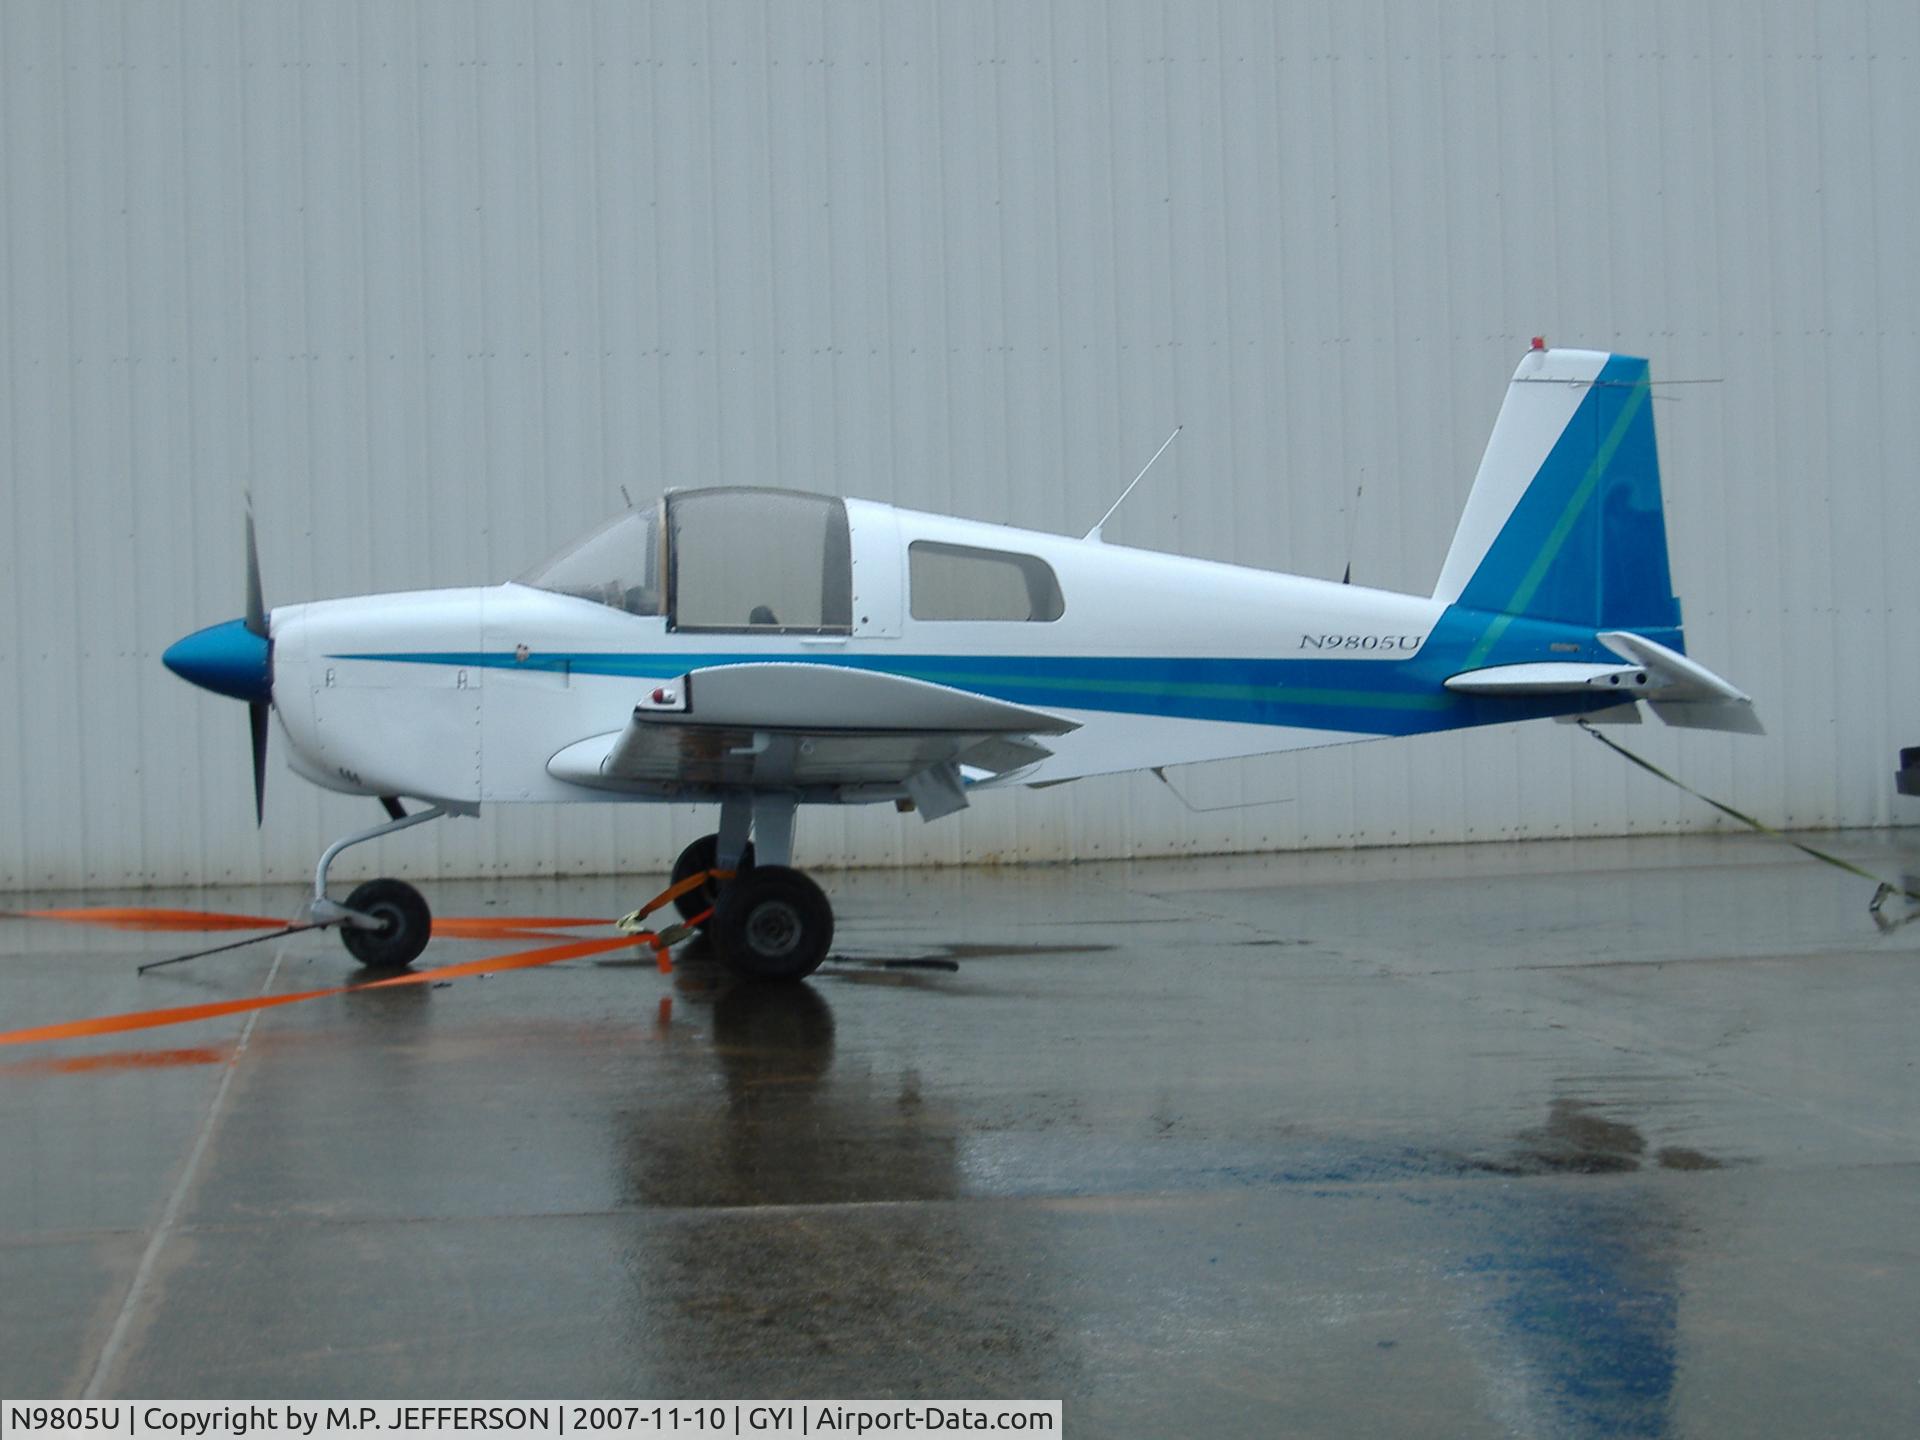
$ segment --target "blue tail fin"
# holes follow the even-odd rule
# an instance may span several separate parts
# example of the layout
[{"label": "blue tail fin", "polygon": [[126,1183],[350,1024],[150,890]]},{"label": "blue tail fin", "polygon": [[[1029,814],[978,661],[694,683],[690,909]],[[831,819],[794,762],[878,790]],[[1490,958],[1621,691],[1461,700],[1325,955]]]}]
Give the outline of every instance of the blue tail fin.
[{"label": "blue tail fin", "polygon": [[1476,611],[1658,636],[1677,649],[1680,605],[1672,593],[1647,361],[1590,351],[1537,350],[1528,353],[1512,380],[1434,596]]}]

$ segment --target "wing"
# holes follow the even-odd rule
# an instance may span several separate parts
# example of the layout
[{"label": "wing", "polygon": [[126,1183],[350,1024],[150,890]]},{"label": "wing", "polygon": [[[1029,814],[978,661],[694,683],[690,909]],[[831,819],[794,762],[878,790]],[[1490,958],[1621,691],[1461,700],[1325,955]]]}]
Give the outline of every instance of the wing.
[{"label": "wing", "polygon": [[837,664],[772,662],[719,666],[694,671],[640,700],[623,729],[588,737],[561,750],[548,761],[548,772],[567,783],[627,793],[743,788],[800,790],[817,799],[860,801],[907,796],[928,820],[965,807],[967,779],[993,778],[1026,769],[1053,753],[1032,737],[1067,734],[1078,722],[967,691]]}]

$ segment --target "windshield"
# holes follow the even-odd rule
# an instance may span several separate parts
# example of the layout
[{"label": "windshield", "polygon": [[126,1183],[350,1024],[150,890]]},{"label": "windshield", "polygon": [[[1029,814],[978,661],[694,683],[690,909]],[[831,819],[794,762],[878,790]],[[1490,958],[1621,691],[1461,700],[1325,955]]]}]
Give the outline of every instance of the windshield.
[{"label": "windshield", "polygon": [[659,506],[629,511],[604,523],[548,560],[515,578],[522,584],[599,603],[638,615],[662,614],[659,574]]}]

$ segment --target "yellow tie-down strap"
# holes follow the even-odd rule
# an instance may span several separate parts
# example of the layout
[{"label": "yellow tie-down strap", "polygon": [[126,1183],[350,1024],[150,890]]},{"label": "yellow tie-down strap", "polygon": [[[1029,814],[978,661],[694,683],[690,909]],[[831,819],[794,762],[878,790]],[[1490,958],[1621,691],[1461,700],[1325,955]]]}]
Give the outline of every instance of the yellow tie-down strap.
[{"label": "yellow tie-down strap", "polygon": [[1577,723],[1590,735],[1638,767],[1761,834],[1780,841],[1815,859],[1872,883],[1877,887],[1868,907],[1878,922],[1885,900],[1899,895],[1910,901],[1920,901],[1920,892],[1913,889],[1911,879],[1904,885],[1893,883],[1855,863],[1797,840],[1760,820],[1692,788],[1668,772],[1605,735],[1583,718]]}]

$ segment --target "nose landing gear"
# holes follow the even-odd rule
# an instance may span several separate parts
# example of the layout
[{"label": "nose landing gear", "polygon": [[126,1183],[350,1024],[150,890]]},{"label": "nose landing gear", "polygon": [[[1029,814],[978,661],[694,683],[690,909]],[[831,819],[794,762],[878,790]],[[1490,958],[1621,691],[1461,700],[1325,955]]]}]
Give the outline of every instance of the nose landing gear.
[{"label": "nose landing gear", "polygon": [[328,873],[333,860],[347,848],[453,813],[454,807],[442,804],[408,815],[393,797],[381,797],[391,819],[386,823],[345,837],[325,849],[316,867],[314,889],[306,910],[307,923],[317,926],[339,926],[346,949],[363,965],[372,970],[403,970],[423,952],[431,936],[431,911],[419,891],[401,880],[385,878],[368,881],[353,889],[344,905],[327,896]]}]

